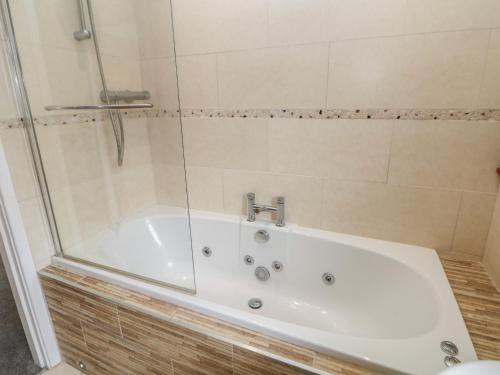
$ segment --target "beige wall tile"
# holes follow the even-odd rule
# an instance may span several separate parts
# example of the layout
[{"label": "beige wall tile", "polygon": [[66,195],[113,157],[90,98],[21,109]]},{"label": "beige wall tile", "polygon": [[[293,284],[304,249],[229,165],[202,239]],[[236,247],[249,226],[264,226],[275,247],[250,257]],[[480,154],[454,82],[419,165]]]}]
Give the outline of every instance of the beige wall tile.
[{"label": "beige wall tile", "polygon": [[72,192],[68,187],[56,190],[52,190],[50,194],[51,200],[53,206],[54,214],[56,219],[60,242],[63,250],[67,249],[80,242],[84,239],[84,234],[81,230],[77,213],[77,209],[72,197]]},{"label": "beige wall tile", "polygon": [[147,2],[134,2],[135,10],[135,15],[137,23],[138,39],[141,59],[145,59],[167,57],[172,57],[174,54],[174,48],[171,11],[170,6],[170,1],[166,0],[151,0]]},{"label": "beige wall tile", "polygon": [[39,195],[38,185],[36,180],[27,142],[24,135],[24,129],[8,129],[0,131],[0,137],[7,160],[10,172],[13,182],[17,199],[19,201],[35,197],[35,196]]},{"label": "beige wall tile", "polygon": [[[122,57],[122,62],[139,61],[139,51],[138,14],[135,6],[136,0],[111,0],[93,2],[92,6],[99,42],[100,51],[103,56],[110,56]],[[89,41],[90,48],[93,48],[92,42]],[[73,42],[73,44],[86,44],[84,43],[77,43]],[[90,52],[95,55],[94,51]]]},{"label": "beige wall tile", "polygon": [[[44,103],[47,105],[91,103],[98,103],[98,96],[101,89],[101,82],[99,77],[97,65],[95,57],[86,51],[78,52],[66,49],[47,47],[43,47],[42,54],[44,59],[41,74],[46,74],[46,77],[51,96],[51,101]],[[21,60],[27,62],[25,58],[21,55]]]},{"label": "beige wall tile", "polygon": [[189,207],[192,209],[203,210],[215,212],[224,212],[223,187],[223,169],[201,167],[187,166],[187,179],[189,203]]},{"label": "beige wall tile", "polygon": [[148,124],[151,149],[153,163],[177,165],[182,166],[184,162],[182,144],[181,126],[179,118],[157,118],[155,119],[148,119]]},{"label": "beige wall tile", "polygon": [[122,169],[119,173],[113,176],[114,189],[117,195],[120,211],[121,218],[125,219],[138,212],[153,206],[156,202],[156,194],[153,168],[151,164],[146,164],[139,167]]},{"label": "beige wall tile", "polygon": [[500,287],[500,198],[499,200],[500,194],[497,194],[497,197],[493,216],[487,240],[485,254],[483,262],[488,270],[493,279],[496,283],[497,287]]},{"label": "beige wall tile", "polygon": [[49,189],[57,189],[69,185],[69,179],[61,142],[60,135],[60,127],[50,126],[36,126],[36,133],[46,178]]},{"label": "beige wall tile", "polygon": [[[134,90],[139,91],[143,89],[143,83],[141,74],[142,70],[141,61],[122,56],[111,56],[103,55],[102,58],[105,77],[108,89],[113,90]],[[99,88],[98,92],[99,94],[102,88]]]},{"label": "beige wall tile", "polygon": [[107,121],[97,124],[97,134],[101,157],[101,163],[103,164],[104,174],[108,175],[111,173],[120,173],[121,170],[147,165],[151,165],[152,161],[152,156],[149,133],[149,128],[148,119],[140,118],[141,119],[123,118],[123,123],[126,143],[124,157],[122,166],[118,166],[117,161],[118,156],[116,142],[111,122]]},{"label": "beige wall tile", "polygon": [[61,48],[74,49],[75,45],[73,33],[80,22],[79,15],[78,4],[74,2],[63,0],[49,0],[42,3],[34,0],[21,0],[10,3],[16,34],[16,38],[19,42],[28,43]]},{"label": "beige wall tile", "polygon": [[50,238],[49,228],[44,215],[43,204],[40,197],[35,197],[23,201],[19,203],[19,206],[24,224],[34,262],[38,269],[42,268],[50,262],[50,258],[54,253],[53,247]]},{"label": "beige wall tile", "polygon": [[37,127],[37,133],[40,148],[49,186],[53,188],[59,188],[68,184],[77,184],[102,177],[104,172],[102,154],[107,153],[107,149],[102,150],[98,133],[98,127],[101,124],[76,124],[74,125],[66,125],[45,127],[41,126]]},{"label": "beige wall tile", "polygon": [[51,193],[51,197],[54,209],[57,224],[60,229],[60,237],[64,249],[81,240],[87,239],[108,227],[117,218],[118,204],[114,190],[113,181],[110,179],[106,180],[98,179],[84,182],[77,185],[56,190]]},{"label": "beige wall tile", "polygon": [[330,19],[328,11],[331,0],[310,0],[306,1],[298,0],[269,0],[269,44],[276,46],[311,43],[329,41],[328,27]]},{"label": "beige wall tile", "polygon": [[182,56],[177,59],[177,63],[179,74],[179,85],[181,108],[218,108],[218,102],[217,65],[217,56],[214,54],[208,54],[206,55]]},{"label": "beige wall tile", "polygon": [[186,163],[190,165],[223,168],[257,170],[268,170],[268,121],[264,119],[237,119],[183,118],[183,132],[185,141]]},{"label": "beige wall tile", "polygon": [[444,251],[450,250],[459,207],[461,193],[456,191],[438,190],[423,188],[402,187],[376,183],[364,183],[327,180],[324,187],[323,200],[322,228],[328,230],[429,247]]},{"label": "beige wall tile", "polygon": [[500,90],[498,90],[500,83],[500,30],[492,30],[491,34],[486,65],[484,71],[478,106],[481,108],[496,108],[500,107]]},{"label": "beige wall tile", "polygon": [[183,166],[164,164],[154,164],[154,173],[157,202],[159,204],[169,205],[179,207],[187,207],[187,193],[185,175]]},{"label": "beige wall tile", "polygon": [[240,52],[218,54],[219,104],[221,108],[319,108],[324,107],[326,98],[326,85],[328,70],[328,44],[319,44],[277,48],[270,48]]},{"label": "beige wall tile", "polygon": [[[0,57],[0,89],[3,93],[2,98],[0,101],[0,119],[16,118],[18,115],[17,106],[12,88],[12,82],[9,73],[8,65],[7,61],[7,57],[2,54]],[[3,51],[7,46],[4,41],[0,40],[0,50]]]},{"label": "beige wall tile", "polygon": [[141,64],[142,70],[142,75],[143,89],[151,92],[151,98],[149,101],[158,107],[173,110],[177,110],[179,106],[177,87],[177,78],[175,62],[175,58],[162,58],[158,59],[153,59],[143,60]]},{"label": "beige wall tile", "polygon": [[498,177],[495,172],[500,156],[500,124],[491,122],[433,121],[402,121],[396,123],[392,147],[389,176],[390,184],[429,186],[487,192],[496,192],[498,185]]},{"label": "beige wall tile", "polygon": [[[99,32],[99,46],[102,57],[114,57],[118,62],[123,63],[132,62],[139,63],[141,57],[138,43],[136,36],[135,25],[131,22],[131,26],[123,31],[122,35],[111,35]],[[86,53],[88,53],[95,58],[95,52],[91,49]],[[112,63],[105,63],[106,67]],[[99,31],[103,28],[97,26]],[[93,44],[89,46],[93,49]]]},{"label": "beige wall tile", "polygon": [[471,254],[482,256],[484,252],[489,229],[491,222],[496,199],[496,194],[484,194],[469,192],[464,192],[462,195],[459,214],[453,243],[452,250],[456,252]]},{"label": "beige wall tile", "polygon": [[126,31],[129,39],[137,40],[136,11],[135,0],[107,0],[105,1],[97,1],[92,2],[96,25],[101,27],[97,29],[98,32],[116,37],[123,37]]},{"label": "beige wall tile", "polygon": [[270,170],[276,172],[353,180],[386,182],[387,176],[393,122],[385,120],[307,120],[277,119],[270,121],[269,149],[270,159]]},{"label": "beige wall tile", "polygon": [[22,64],[24,81],[30,102],[30,108],[34,116],[47,115],[47,113],[44,108],[47,105],[54,103],[51,92],[47,70],[42,52],[42,48],[22,43],[18,43],[18,49],[21,59]]},{"label": "beige wall tile", "polygon": [[[233,170],[226,170],[224,173],[224,202],[225,212],[233,214],[244,215],[246,211],[246,194],[253,191],[256,195],[256,201],[260,204],[270,204],[278,196],[284,196],[286,200],[286,222],[295,223],[307,227],[319,227],[320,223],[321,201],[321,192],[322,180],[315,177],[308,177],[257,172],[249,172]],[[262,214],[261,219],[267,216]]]},{"label": "beige wall tile", "polygon": [[264,47],[267,42],[267,17],[268,9],[266,0],[255,0],[251,1],[241,0],[213,0],[209,2],[204,0],[173,0],[174,25],[177,53],[181,55],[206,53]]},{"label": "beige wall tile", "polygon": [[293,0],[271,0],[269,15],[269,45],[284,45],[310,43],[325,41],[330,41],[403,34],[406,5],[406,0],[380,0],[376,2],[368,0],[315,0],[311,1]]},{"label": "beige wall tile", "polygon": [[406,0],[379,0],[375,2],[370,0],[330,0],[328,10],[330,40],[338,40],[395,35],[400,35],[403,33],[405,10],[406,12]]},{"label": "beige wall tile", "polygon": [[406,25],[406,33],[412,33],[431,32],[451,30],[478,29],[500,27],[500,3],[495,0],[407,0]]},{"label": "beige wall tile", "polygon": [[465,31],[461,32],[416,35],[399,37],[366,39],[333,43],[331,48],[328,102],[328,107],[352,108],[356,107],[373,108],[463,108],[476,106],[489,38],[489,31]]}]

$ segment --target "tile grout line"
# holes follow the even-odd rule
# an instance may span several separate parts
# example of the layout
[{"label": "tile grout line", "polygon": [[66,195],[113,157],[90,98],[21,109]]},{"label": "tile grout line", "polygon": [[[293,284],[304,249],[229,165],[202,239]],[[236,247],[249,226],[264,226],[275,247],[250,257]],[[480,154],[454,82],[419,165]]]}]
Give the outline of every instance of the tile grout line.
[{"label": "tile grout line", "polygon": [[[495,30],[499,30],[500,27],[493,27],[489,26],[487,27],[470,28],[447,30],[426,31],[414,32],[408,32],[392,34],[369,36],[335,39],[319,40],[307,42],[297,43],[270,44],[270,41],[262,46],[249,48],[235,49],[224,49],[192,53],[179,54],[178,57],[186,57],[203,56],[215,54],[231,54],[244,53],[263,50],[274,49],[282,49],[324,44],[332,42],[333,43],[348,43],[379,39],[390,39],[410,37],[419,36],[423,37],[431,35],[442,34],[450,34],[468,32],[475,32]],[[406,9],[405,16],[406,17],[407,10]]]},{"label": "tile grout line", "polygon": [[482,65],[481,80],[480,78],[476,101],[476,105],[479,105],[480,101],[481,101],[482,93],[484,86],[486,74],[486,69],[488,65],[489,60],[491,51],[491,45],[492,41],[493,29],[490,29],[489,35],[488,36],[488,40],[485,53],[484,60]]},{"label": "tile grout line", "polygon": [[451,240],[449,251],[454,251],[455,241],[457,233],[458,224],[460,219],[460,215],[462,207],[462,206],[464,194],[463,190],[460,194],[460,198],[457,211],[457,215],[455,221],[455,223],[452,235]]}]

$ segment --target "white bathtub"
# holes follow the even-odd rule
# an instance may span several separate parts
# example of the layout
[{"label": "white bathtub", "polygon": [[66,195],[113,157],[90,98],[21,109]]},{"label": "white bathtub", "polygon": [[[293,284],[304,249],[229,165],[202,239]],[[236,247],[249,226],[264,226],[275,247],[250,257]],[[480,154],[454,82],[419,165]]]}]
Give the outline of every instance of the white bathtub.
[{"label": "white bathtub", "polygon": [[[316,350],[389,372],[428,375],[435,374],[445,368],[440,344],[444,339],[454,342],[459,348],[459,359],[464,362],[476,359],[475,352],[447,279],[434,250],[288,225],[284,229],[267,222],[248,223],[240,217],[193,211],[191,217],[196,285],[196,295],[169,289],[61,258],[54,258],[55,263],[236,324]],[[187,218],[178,211],[166,208],[157,208],[141,216],[121,224],[119,230],[110,231],[68,250],[73,256],[84,256],[93,261],[103,259],[107,262],[143,275],[170,276],[169,282],[188,288],[193,285],[191,255],[185,248],[187,239],[180,228],[187,224]],[[254,275],[255,266],[266,266],[272,275],[268,281],[259,281]],[[270,233],[270,241],[261,245],[254,240],[254,233],[260,228]],[[263,302],[262,308],[255,310],[248,308],[248,299],[258,296]],[[335,283],[327,286],[321,278],[326,271],[335,275]],[[273,261],[282,262],[283,269],[280,273],[270,269]],[[253,265],[246,265],[243,260],[245,255],[251,255],[255,261]],[[203,256],[201,249],[207,246],[213,251],[210,257]],[[176,246],[184,251],[175,251]]]}]

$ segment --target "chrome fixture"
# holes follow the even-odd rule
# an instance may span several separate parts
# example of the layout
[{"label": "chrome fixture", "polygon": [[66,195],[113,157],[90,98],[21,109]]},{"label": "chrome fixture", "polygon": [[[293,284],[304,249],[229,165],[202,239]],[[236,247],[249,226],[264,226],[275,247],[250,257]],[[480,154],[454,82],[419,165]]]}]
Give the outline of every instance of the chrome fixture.
[{"label": "chrome fixture", "polygon": [[269,270],[265,267],[264,266],[260,266],[256,268],[254,273],[257,279],[261,281],[266,281],[270,278],[270,274]]},{"label": "chrome fixture", "polygon": [[210,257],[212,254],[212,250],[208,247],[204,246],[202,250],[202,254],[206,257]]},{"label": "chrome fixture", "polygon": [[256,218],[256,214],[267,211],[276,213],[276,226],[281,227],[285,226],[284,216],[285,214],[285,197],[278,197],[276,207],[271,206],[259,205],[255,203],[255,193],[247,193],[247,221],[251,222],[255,222]]},{"label": "chrome fixture", "polygon": [[454,356],[458,355],[459,351],[457,346],[452,342],[450,341],[442,341],[440,345],[441,350],[445,353],[450,356]]},{"label": "chrome fixture", "polygon": [[[46,106],[45,109],[49,111],[58,110],[107,110],[113,130],[117,148],[117,162],[120,167],[123,163],[125,148],[125,135],[122,116],[120,110],[123,109],[130,109],[151,108],[154,106],[150,103],[138,104],[129,104],[123,105],[119,104],[120,99],[128,103],[134,100],[146,100],[150,98],[150,93],[147,91],[131,91],[127,90],[121,91],[109,91],[107,87],[103,66],[95,24],[91,0],[78,0],[81,29],[73,33],[75,39],[81,41],[92,38],[96,55],[98,67],[102,85],[102,90],[99,97],[106,105],[54,105]],[[90,25],[90,30],[87,29],[86,20],[85,1]]]},{"label": "chrome fixture", "polygon": [[254,258],[250,255],[245,255],[244,259],[244,263],[247,265],[253,265],[254,263]]},{"label": "chrome fixture", "polygon": [[335,276],[331,273],[327,272],[322,275],[322,277],[323,283],[327,285],[333,285],[335,282]]},{"label": "chrome fixture", "polygon": [[77,363],[77,367],[82,370],[86,370],[86,366],[84,362],[82,361],[78,361]]},{"label": "chrome fixture", "polygon": [[85,40],[91,38],[92,34],[87,28],[86,26],[85,11],[84,4],[84,0],[78,0],[79,6],[81,29],[74,32],[73,34],[75,39],[79,41]]},{"label": "chrome fixture", "polygon": [[282,263],[278,261],[274,261],[272,264],[272,269],[277,272],[281,272],[283,269],[283,265]]},{"label": "chrome fixture", "polygon": [[121,104],[99,105],[57,105],[45,106],[44,109],[48,111],[61,110],[101,110],[105,109],[109,110],[130,109],[153,108],[153,105],[148,103],[141,103],[139,104]]},{"label": "chrome fixture", "polygon": [[268,242],[270,237],[269,233],[265,230],[261,229],[261,230],[256,231],[254,235],[254,238],[256,242],[262,244]]},{"label": "chrome fixture", "polygon": [[100,97],[101,101],[106,102],[108,100],[115,101],[119,101],[121,100],[127,102],[131,102],[137,100],[148,100],[152,97],[149,91],[132,91],[128,90],[114,91],[108,91],[106,96],[106,93],[103,89],[100,93]]},{"label": "chrome fixture", "polygon": [[444,364],[448,367],[452,367],[461,363],[461,361],[457,358],[453,356],[446,356],[444,359]]},{"label": "chrome fixture", "polygon": [[248,306],[252,309],[259,309],[262,307],[263,303],[261,299],[257,298],[253,298],[248,301]]}]

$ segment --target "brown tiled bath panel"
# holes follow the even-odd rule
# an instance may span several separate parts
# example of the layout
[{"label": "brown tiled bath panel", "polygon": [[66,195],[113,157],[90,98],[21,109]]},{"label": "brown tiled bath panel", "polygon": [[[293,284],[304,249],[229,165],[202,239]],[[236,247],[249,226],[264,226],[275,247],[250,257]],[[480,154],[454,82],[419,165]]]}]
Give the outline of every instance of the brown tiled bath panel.
[{"label": "brown tiled bath panel", "polygon": [[[177,375],[206,374],[236,375],[259,374],[265,375],[327,373],[335,374],[366,375],[381,374],[376,371],[304,348],[161,301],[102,281],[50,266],[40,272],[42,282],[64,360],[76,367],[81,360],[86,366],[85,374],[172,374]],[[483,266],[477,262],[458,260],[443,257],[442,262],[458,302],[478,355],[482,359],[500,359],[500,295],[491,282]]]}]

